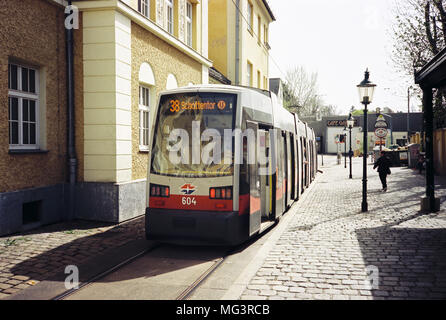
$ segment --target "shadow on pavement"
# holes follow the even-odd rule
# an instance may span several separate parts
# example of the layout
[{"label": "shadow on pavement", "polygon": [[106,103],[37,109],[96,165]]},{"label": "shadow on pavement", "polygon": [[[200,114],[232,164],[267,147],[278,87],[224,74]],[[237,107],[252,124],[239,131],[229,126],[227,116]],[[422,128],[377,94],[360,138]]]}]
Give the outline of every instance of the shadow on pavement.
[{"label": "shadow on pavement", "polygon": [[[29,246],[44,251],[13,266],[9,271],[16,276],[26,276],[33,280],[42,281],[57,273],[64,273],[64,270],[67,265],[79,265],[85,262],[91,258],[96,257],[110,249],[123,245],[131,241],[139,239],[144,239],[144,218],[140,218],[118,225],[106,231],[102,231],[91,234],[88,233],[88,229],[92,228],[109,227],[110,224],[97,223],[85,221],[56,225],[47,226],[38,231],[22,234],[23,238],[24,236],[39,233],[45,234],[48,233],[48,237],[52,237],[52,232],[61,232],[65,233],[60,239],[48,240],[48,238],[42,238],[42,242],[49,241],[48,245],[44,243],[38,243],[38,239],[33,239],[29,242]],[[53,244],[59,242],[65,242],[55,248]],[[64,238],[73,234],[74,240]],[[53,249],[47,249],[49,245],[53,245]],[[22,256],[22,251],[17,253]],[[22,246],[17,250],[23,250]]]},{"label": "shadow on pavement", "polygon": [[423,299],[446,299],[446,229],[433,229],[407,228],[398,226],[404,222],[421,216],[417,214],[381,227],[360,229],[355,231],[359,242],[365,266],[374,266],[378,268],[379,274],[379,287],[371,291],[374,298]]}]

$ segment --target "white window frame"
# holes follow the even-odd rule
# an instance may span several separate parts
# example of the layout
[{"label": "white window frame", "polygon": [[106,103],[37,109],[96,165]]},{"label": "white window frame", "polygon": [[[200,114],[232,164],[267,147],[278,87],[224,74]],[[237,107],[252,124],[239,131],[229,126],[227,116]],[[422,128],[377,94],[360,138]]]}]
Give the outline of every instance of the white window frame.
[{"label": "white window frame", "polygon": [[[10,76],[10,66],[13,65],[17,66],[17,89],[10,89],[8,86],[8,128],[9,134],[8,141],[10,150],[34,150],[40,148],[40,119],[39,96],[39,70],[34,67],[19,64],[12,62],[8,62],[8,81]],[[23,99],[27,100],[31,100],[35,101],[35,144],[23,144]],[[11,129],[9,125],[11,121],[9,117],[9,111],[10,105],[9,98],[18,98],[18,144],[10,144],[11,134]],[[22,91],[22,68],[34,70],[35,74],[35,93]]]},{"label": "white window frame", "polygon": [[[166,6],[166,21],[167,31],[171,34],[173,35],[174,33],[174,0],[165,0]],[[171,16],[171,19],[169,19],[169,16]]]},{"label": "white window frame", "polygon": [[[148,152],[150,149],[150,113],[151,91],[151,87],[141,84],[139,86],[139,150],[141,151]],[[144,127],[144,117],[145,113],[147,117],[147,127]],[[144,92],[146,95],[146,105],[144,102],[144,96],[143,98]],[[144,135],[146,139],[147,144],[144,144]]]},{"label": "white window frame", "polygon": [[191,2],[187,1],[186,2],[186,44],[191,47],[192,47],[193,43],[193,6]]},{"label": "white window frame", "polygon": [[252,77],[253,79],[253,64],[248,61],[247,64],[247,86],[253,86]]},{"label": "white window frame", "polygon": [[144,16],[148,18],[150,17],[150,0],[138,0],[138,11]]},{"label": "white window frame", "polygon": [[261,33],[262,29],[261,27],[262,25],[261,21],[261,17],[262,16],[258,15],[257,19],[258,27],[257,25],[258,40],[258,44],[261,45],[262,41],[261,42],[262,35],[262,31]]},{"label": "white window frame", "polygon": [[254,9],[253,5],[250,1],[246,1],[248,2],[247,12],[248,28],[248,30],[252,33],[253,33],[253,29],[254,15]]}]

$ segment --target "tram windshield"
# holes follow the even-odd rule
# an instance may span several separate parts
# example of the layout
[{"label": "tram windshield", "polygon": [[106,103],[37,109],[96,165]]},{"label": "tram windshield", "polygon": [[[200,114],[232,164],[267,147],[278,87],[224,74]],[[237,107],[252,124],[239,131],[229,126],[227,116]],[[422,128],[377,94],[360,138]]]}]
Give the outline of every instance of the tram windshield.
[{"label": "tram windshield", "polygon": [[151,173],[170,176],[183,177],[216,177],[233,175],[232,134],[230,140],[231,144],[225,143],[224,134],[233,131],[236,105],[236,95],[232,94],[201,92],[195,92],[161,96],[159,109],[155,126],[152,150]]}]

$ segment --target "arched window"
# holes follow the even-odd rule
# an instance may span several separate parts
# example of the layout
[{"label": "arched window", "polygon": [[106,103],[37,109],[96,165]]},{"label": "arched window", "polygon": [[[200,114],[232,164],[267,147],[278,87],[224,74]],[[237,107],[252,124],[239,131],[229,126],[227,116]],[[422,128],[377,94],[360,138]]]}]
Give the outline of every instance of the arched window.
[{"label": "arched window", "polygon": [[169,74],[167,78],[166,89],[173,89],[178,88],[178,83],[176,78],[173,74]]}]

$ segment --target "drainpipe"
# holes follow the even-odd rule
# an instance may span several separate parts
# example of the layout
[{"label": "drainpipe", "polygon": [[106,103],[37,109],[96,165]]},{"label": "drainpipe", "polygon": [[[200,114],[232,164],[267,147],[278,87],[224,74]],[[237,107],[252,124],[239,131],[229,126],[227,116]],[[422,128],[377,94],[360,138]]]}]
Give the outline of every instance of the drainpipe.
[{"label": "drainpipe", "polygon": [[[68,144],[67,147],[68,158],[69,178],[69,200],[68,207],[69,209],[68,220],[74,219],[75,207],[75,196],[76,176],[77,162],[75,148],[75,129],[74,106],[75,108],[74,99],[74,66],[73,33],[73,28],[66,28],[66,52],[67,74],[67,124],[68,128],[67,139]],[[68,1],[68,5],[72,6],[72,1]],[[67,17],[70,14],[66,14]]]},{"label": "drainpipe", "polygon": [[235,29],[236,27],[235,36],[236,36],[235,43],[235,62],[236,60],[235,69],[235,84],[238,85],[240,84],[239,77],[240,77],[239,73],[240,73],[239,69],[240,59],[239,55],[239,51],[240,43],[239,45],[240,39],[240,21],[239,23],[240,17],[240,9],[239,4],[240,6],[240,0],[236,0],[236,24]]}]

